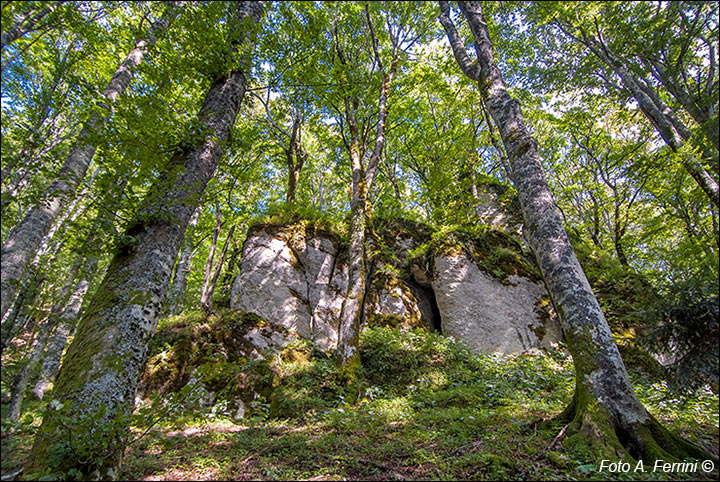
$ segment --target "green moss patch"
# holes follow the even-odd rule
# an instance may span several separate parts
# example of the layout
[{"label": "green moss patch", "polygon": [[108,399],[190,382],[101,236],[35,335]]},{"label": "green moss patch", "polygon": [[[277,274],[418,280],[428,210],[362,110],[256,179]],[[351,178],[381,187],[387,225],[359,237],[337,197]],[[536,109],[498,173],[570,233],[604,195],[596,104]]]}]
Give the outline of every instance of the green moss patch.
[{"label": "green moss patch", "polygon": [[525,255],[519,242],[507,234],[483,225],[478,226],[449,226],[436,231],[429,242],[414,249],[411,253],[410,263],[419,267],[428,273],[432,273],[432,264],[435,256],[444,256],[465,255],[473,259],[481,270],[487,274],[502,281],[507,281],[508,277],[512,275],[523,276],[537,282],[542,280],[539,270]]}]

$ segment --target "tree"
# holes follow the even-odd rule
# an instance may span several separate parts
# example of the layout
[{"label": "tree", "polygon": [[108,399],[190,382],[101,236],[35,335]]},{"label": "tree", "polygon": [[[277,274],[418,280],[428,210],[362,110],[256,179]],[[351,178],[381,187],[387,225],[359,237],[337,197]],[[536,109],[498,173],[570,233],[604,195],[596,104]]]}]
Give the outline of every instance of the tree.
[{"label": "tree", "polygon": [[[40,476],[57,471],[88,479],[114,480],[117,476],[128,434],[128,419],[134,407],[134,395],[149,343],[168,287],[173,266],[189,221],[207,184],[212,177],[223,152],[247,88],[253,42],[262,13],[261,2],[236,2],[226,23],[230,28],[226,62],[211,74],[212,80],[195,123],[184,144],[178,146],[165,169],[146,195],[134,219],[125,230],[126,244],[120,246],[111,261],[104,279],[84,313],[56,380],[54,396],[63,407],[60,411],[47,410],[25,469],[27,473]],[[68,440],[64,435],[68,431],[89,434],[79,440]]]},{"label": "tree", "polygon": [[148,29],[147,37],[137,41],[134,47],[120,65],[103,93],[103,101],[99,101],[97,107],[78,136],[72,149],[56,178],[46,191],[45,199],[33,208],[5,241],[2,250],[3,266],[0,284],[1,293],[0,298],[0,315],[4,315],[9,308],[27,267],[42,240],[62,210],[65,201],[73,195],[80,180],[84,177],[97,148],[97,132],[106,117],[110,115],[111,106],[127,88],[133,76],[133,71],[141,63],[146,52],[156,41],[156,36],[168,27],[169,23],[179,11],[172,2],[162,17]]},{"label": "tree", "polygon": [[478,83],[480,92],[499,131],[512,168],[512,174],[519,196],[525,223],[525,235],[535,255],[547,287],[561,320],[566,340],[575,363],[576,387],[572,402],[560,416],[579,437],[586,437],[596,453],[624,457],[626,453],[635,458],[675,460],[687,457],[705,458],[704,451],[667,431],[647,411],[635,396],[623,362],[604,316],[573,250],[543,173],[535,139],[530,134],[517,100],[510,97],[494,57],[494,49],[480,2],[469,1],[459,4],[475,41],[476,63],[471,61],[450,17],[448,2],[440,2],[441,13],[439,18],[448,36],[457,62],[463,72]]},{"label": "tree", "polygon": [[179,258],[171,286],[168,292],[166,303],[166,312],[172,315],[182,312],[184,305],[184,298],[187,285],[188,274],[190,270],[190,260],[194,250],[193,235],[199,219],[202,207],[198,207],[194,213],[190,220],[183,239],[183,245],[180,252]]},{"label": "tree", "polygon": [[[681,163],[716,207],[720,205],[720,189],[716,178],[718,161],[717,126],[718,99],[716,58],[717,48],[717,10],[707,5],[694,5],[690,2],[675,2],[666,8],[655,11],[647,5],[607,5],[600,13],[585,5],[569,3],[552,10],[553,22],[566,36],[584,47],[621,80],[621,85],[628,90],[642,112],[659,133],[667,145],[678,154]],[[677,110],[662,98],[662,89],[668,91],[690,114],[690,119],[696,122],[702,133],[698,141]],[[707,68],[689,45],[696,40],[707,45]],[[647,32],[639,32],[627,23],[628,17],[635,26],[649,21],[659,24],[646,27]],[[693,151],[694,147],[699,150],[701,163]],[[606,29],[601,27],[599,19],[601,13]],[[662,41],[645,41],[640,39],[656,39],[662,37]],[[629,58],[621,50],[629,50]],[[641,15],[634,12],[636,8],[641,10]]]}]

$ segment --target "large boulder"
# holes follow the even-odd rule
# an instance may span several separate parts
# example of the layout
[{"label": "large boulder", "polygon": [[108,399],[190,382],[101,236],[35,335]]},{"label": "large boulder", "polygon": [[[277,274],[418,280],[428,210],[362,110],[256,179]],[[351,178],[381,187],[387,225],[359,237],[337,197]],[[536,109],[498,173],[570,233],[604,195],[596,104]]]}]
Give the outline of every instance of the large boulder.
[{"label": "large boulder", "polygon": [[552,308],[549,297],[533,259],[513,235],[483,225],[448,228],[436,234],[425,248],[410,260],[410,270],[417,283],[432,290],[441,322],[442,333],[465,343],[474,352],[518,353],[538,348],[551,348],[563,339],[559,321]]},{"label": "large boulder", "polygon": [[464,342],[475,352],[489,352],[514,353],[527,351],[533,348],[549,348],[560,340],[562,335],[558,321],[546,308],[547,292],[542,284],[522,276],[512,275],[502,281],[482,271],[474,260],[463,254],[437,256],[434,261],[434,275],[432,283],[442,321],[442,333]]},{"label": "large boulder", "polygon": [[250,231],[244,245],[239,268],[240,273],[234,282],[231,291],[230,307],[255,314],[329,350],[336,346],[340,312],[344,295],[347,289],[347,264],[339,259],[337,235],[310,226],[296,225],[258,225]]},{"label": "large boulder", "polygon": [[[513,353],[552,346],[562,338],[560,327],[551,309],[544,286],[520,244],[509,235],[490,228],[451,231],[445,236],[431,236],[430,228],[415,223],[394,221],[378,225],[368,244],[369,263],[363,314],[364,326],[381,324],[394,326],[434,328],[467,344],[474,351]],[[251,228],[244,246],[238,274],[231,291],[231,308],[255,315],[299,338],[312,341],[323,350],[332,350],[337,347],[340,316],[347,288],[348,264],[338,235],[310,224],[302,222],[290,225],[266,224]],[[422,263],[415,256],[416,252],[424,252]],[[264,345],[259,337],[254,344]]]}]

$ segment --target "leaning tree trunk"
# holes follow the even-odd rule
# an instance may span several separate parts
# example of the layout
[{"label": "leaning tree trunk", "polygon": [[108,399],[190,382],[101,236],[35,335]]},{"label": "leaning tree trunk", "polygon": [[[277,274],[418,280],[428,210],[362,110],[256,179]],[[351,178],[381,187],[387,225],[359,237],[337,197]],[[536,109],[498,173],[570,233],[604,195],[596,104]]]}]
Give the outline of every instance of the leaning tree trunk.
[{"label": "leaning tree trunk", "polygon": [[44,236],[49,230],[68,199],[72,197],[80,181],[84,177],[98,147],[92,135],[100,129],[111,110],[109,103],[114,103],[127,88],[133,76],[133,71],[141,63],[146,52],[156,42],[156,35],[166,28],[178,10],[172,1],[167,11],[148,31],[146,39],[139,40],[115,72],[110,82],[103,93],[103,101],[98,102],[99,109],[95,109],[80,133],[74,145],[55,179],[46,190],[44,199],[31,210],[8,238],[2,248],[2,271],[0,282],[0,315],[4,314],[11,304],[24,273]]},{"label": "leaning tree trunk", "polygon": [[35,397],[40,401],[53,382],[59,368],[62,355],[69,337],[73,335],[83,301],[97,270],[99,259],[99,252],[93,249],[93,244],[99,241],[96,229],[88,237],[85,243],[85,247],[91,250],[86,259],[78,278],[74,280],[74,287],[59,317],[59,323],[46,347],[38,377],[33,390]]},{"label": "leaning tree trunk", "polygon": [[229,244],[234,234],[235,227],[233,224],[228,234],[222,249],[220,257],[216,265],[216,267],[205,292],[206,298],[202,305],[203,310],[206,312],[212,311],[213,307],[213,296],[216,285],[222,269]]},{"label": "leaning tree trunk", "polygon": [[60,323],[55,330],[52,337],[46,347],[37,381],[33,389],[33,393],[37,399],[41,400],[46,392],[51,386],[60,366],[62,355],[68,339],[73,335],[82,303],[97,270],[98,260],[98,255],[92,255],[87,259],[83,270],[83,274],[77,281],[67,304],[60,315],[59,319]]},{"label": "leaning tree trunk", "polygon": [[17,421],[21,413],[22,405],[27,387],[31,380],[31,378],[37,369],[51,333],[55,329],[62,311],[70,295],[74,280],[80,268],[80,263],[76,262],[72,267],[68,275],[68,279],[65,284],[47,319],[38,326],[37,331],[37,335],[33,343],[25,365],[19,374],[13,386],[10,406],[8,417],[10,420]]},{"label": "leaning tree trunk", "polygon": [[185,233],[174,277],[166,299],[166,313],[170,315],[175,315],[183,311],[183,301],[187,285],[187,279],[190,268],[190,262],[193,252],[193,237],[194,229],[198,222],[202,207],[198,207],[193,214],[189,222],[188,227]]},{"label": "leaning tree trunk", "polygon": [[201,308],[206,311],[210,311],[210,303],[208,300],[208,291],[211,278],[211,271],[217,245],[217,242],[221,225],[222,214],[220,208],[216,207],[217,212],[216,215],[216,221],[210,248],[204,271],[204,278],[202,287],[200,300]]},{"label": "leaning tree trunk", "polygon": [[[88,191],[99,171],[99,169],[92,174],[87,187],[82,191],[81,195],[75,198],[42,239],[28,269],[19,291],[19,295],[13,300],[13,308],[4,314],[0,323],[2,327],[0,334],[0,353],[4,350],[7,345],[12,341],[19,331],[13,323],[14,318],[10,316],[12,311],[23,308],[22,304],[30,304],[32,300],[20,296],[25,290],[26,284],[34,282],[42,282],[33,278],[38,275],[39,265],[45,256],[52,258],[59,252],[63,244],[62,242],[51,243],[58,231],[62,234],[66,228],[68,224],[73,222],[84,210],[80,202],[81,199]],[[3,259],[3,272],[5,267]],[[65,222],[69,219],[69,223]]]},{"label": "leaning tree trunk", "polygon": [[0,49],[4,49],[8,45],[34,29],[36,24],[54,10],[62,2],[58,2],[47,7],[39,11],[33,9],[20,19],[15,22],[12,26],[0,35]]},{"label": "leaning tree trunk", "polygon": [[[234,36],[232,65],[236,68],[213,81],[197,117],[203,136],[197,136],[193,147],[176,151],[161,177],[151,188],[126,234],[138,241],[118,250],[111,261],[105,277],[81,318],[76,335],[66,354],[55,384],[53,397],[64,407],[56,411],[50,406],[44,417],[25,469],[27,476],[56,472],[67,473],[72,470],[75,477],[96,480],[113,480],[117,478],[129,432],[128,419],[133,410],[138,379],[145,362],[149,341],[154,331],[176,258],[189,220],[217,166],[226,144],[246,90],[253,36],[262,12],[261,2],[237,2],[234,23],[241,31]],[[88,436],[73,439],[66,436],[68,430]]]},{"label": "leaning tree trunk", "polygon": [[605,318],[573,250],[543,173],[535,139],[530,135],[518,102],[509,95],[494,57],[493,48],[482,11],[481,1],[460,2],[460,6],[473,34],[478,62],[476,69],[471,65],[448,14],[448,2],[441,2],[441,21],[448,35],[456,58],[465,72],[474,72],[483,98],[499,130],[510,161],[525,221],[525,234],[538,262],[549,292],[560,317],[567,343],[575,364],[576,387],[572,403],[561,417],[569,421],[571,436],[588,442],[594,454],[603,458],[632,457],[650,460],[660,459],[673,460],[687,456],[701,457],[705,455],[700,449],[669,433],[647,411],[635,396],[624,365]]}]

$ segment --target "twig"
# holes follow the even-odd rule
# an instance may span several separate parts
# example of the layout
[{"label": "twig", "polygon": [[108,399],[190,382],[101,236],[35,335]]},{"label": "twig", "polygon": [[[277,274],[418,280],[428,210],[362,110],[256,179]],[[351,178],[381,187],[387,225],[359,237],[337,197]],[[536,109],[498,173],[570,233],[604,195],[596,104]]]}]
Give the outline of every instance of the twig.
[{"label": "twig", "polygon": [[570,425],[570,423],[568,423],[568,424],[564,426],[560,432],[554,439],[545,451],[549,451],[560,439],[565,433],[567,429]]}]

